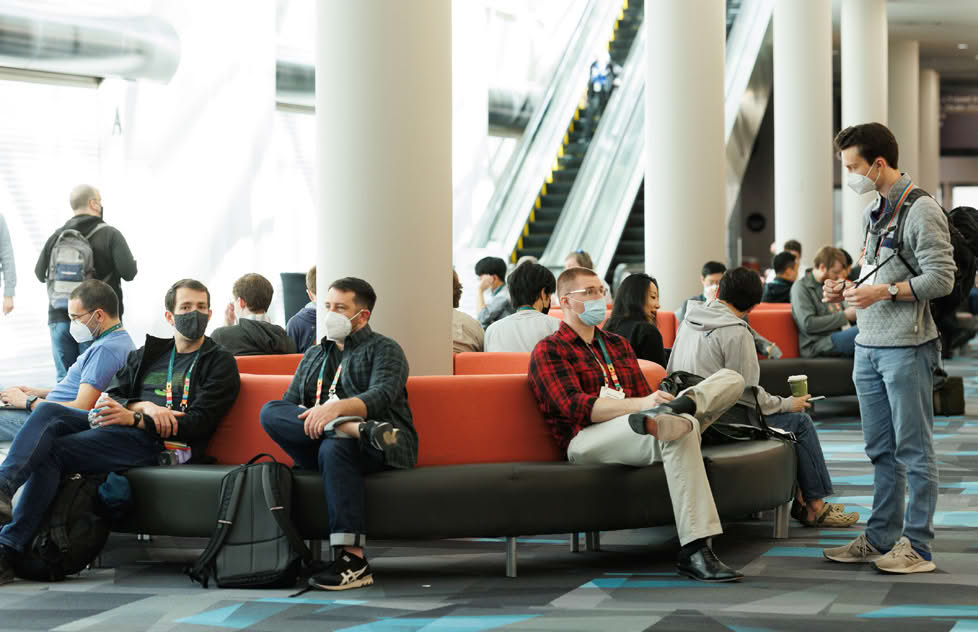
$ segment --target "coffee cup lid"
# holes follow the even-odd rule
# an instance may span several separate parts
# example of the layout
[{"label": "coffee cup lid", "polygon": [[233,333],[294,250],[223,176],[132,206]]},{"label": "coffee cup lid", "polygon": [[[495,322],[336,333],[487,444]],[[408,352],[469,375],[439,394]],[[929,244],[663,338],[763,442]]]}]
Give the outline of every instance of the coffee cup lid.
[{"label": "coffee cup lid", "polygon": [[787,378],[787,381],[791,382],[798,381],[803,381],[808,379],[808,375],[792,375]]}]

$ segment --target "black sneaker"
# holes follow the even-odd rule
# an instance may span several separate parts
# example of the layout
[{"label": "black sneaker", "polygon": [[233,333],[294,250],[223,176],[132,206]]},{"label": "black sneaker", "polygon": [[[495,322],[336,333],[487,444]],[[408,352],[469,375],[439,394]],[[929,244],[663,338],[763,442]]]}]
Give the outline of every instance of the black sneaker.
[{"label": "black sneaker", "polygon": [[11,522],[12,522],[12,505],[11,496],[0,490],[0,527]]},{"label": "black sneaker", "polygon": [[14,554],[11,549],[3,545],[0,545],[0,585],[12,582],[16,578],[13,567],[12,558]]},{"label": "black sneaker", "polygon": [[359,557],[348,552],[344,551],[339,553],[337,558],[324,572],[309,579],[309,586],[320,589],[334,591],[352,589],[372,585],[373,581],[372,572],[366,559]]},{"label": "black sneaker", "polygon": [[370,445],[384,453],[386,462],[390,463],[396,461],[396,453],[400,448],[399,444],[401,440],[402,431],[389,422],[366,421],[361,424],[360,429],[361,436],[365,435]]}]

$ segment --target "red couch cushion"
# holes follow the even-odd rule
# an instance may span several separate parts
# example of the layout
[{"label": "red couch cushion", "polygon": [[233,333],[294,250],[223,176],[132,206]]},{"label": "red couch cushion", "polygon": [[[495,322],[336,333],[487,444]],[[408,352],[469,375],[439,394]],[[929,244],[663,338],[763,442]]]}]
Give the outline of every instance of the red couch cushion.
[{"label": "red couch cushion", "polygon": [[784,310],[791,311],[791,303],[778,303],[760,302],[754,309],[754,311],[773,310]]},{"label": "red couch cushion", "polygon": [[270,453],[281,462],[292,464],[292,459],[273,441],[269,438],[260,425],[259,413],[263,405],[269,401],[282,399],[292,379],[292,375],[258,375],[243,373],[241,377],[241,387],[238,397],[227,415],[220,423],[208,446],[208,454],[213,457],[221,464],[242,464],[257,454],[264,452]]},{"label": "red couch cushion", "polygon": [[530,353],[493,352],[465,352],[454,355],[454,375],[460,375],[519,374],[526,375],[528,369]]},{"label": "red couch cushion", "polygon": [[663,346],[667,349],[672,348],[674,344],[678,327],[677,319],[674,312],[661,310],[656,313],[656,323],[663,339]]},{"label": "red couch cushion", "polygon": [[790,310],[766,310],[750,312],[748,319],[751,326],[761,335],[778,345],[782,352],[784,358],[796,358],[800,357],[797,328]]},{"label": "red couch cushion", "polygon": [[235,356],[240,373],[246,373],[260,375],[294,375],[304,354],[283,354],[279,355]]}]

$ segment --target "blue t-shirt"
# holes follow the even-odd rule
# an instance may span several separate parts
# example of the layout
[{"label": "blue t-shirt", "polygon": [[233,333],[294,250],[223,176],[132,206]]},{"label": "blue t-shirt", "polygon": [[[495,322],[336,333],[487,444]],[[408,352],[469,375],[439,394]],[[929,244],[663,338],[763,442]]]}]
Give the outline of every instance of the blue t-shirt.
[{"label": "blue t-shirt", "polygon": [[76,399],[81,384],[88,384],[100,392],[105,390],[115,375],[125,364],[128,354],[135,349],[132,339],[125,330],[117,330],[95,341],[71,366],[64,377],[54,388],[45,399],[54,402],[68,402]]}]

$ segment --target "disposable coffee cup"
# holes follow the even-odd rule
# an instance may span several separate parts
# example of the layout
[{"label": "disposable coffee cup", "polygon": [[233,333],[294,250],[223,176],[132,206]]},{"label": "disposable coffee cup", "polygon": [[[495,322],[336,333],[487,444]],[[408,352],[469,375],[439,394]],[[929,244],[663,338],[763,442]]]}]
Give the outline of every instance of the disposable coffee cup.
[{"label": "disposable coffee cup", "polygon": [[796,397],[802,397],[808,394],[808,375],[794,375],[787,378],[787,381],[793,396]]}]

